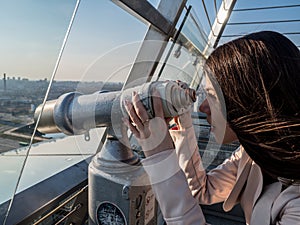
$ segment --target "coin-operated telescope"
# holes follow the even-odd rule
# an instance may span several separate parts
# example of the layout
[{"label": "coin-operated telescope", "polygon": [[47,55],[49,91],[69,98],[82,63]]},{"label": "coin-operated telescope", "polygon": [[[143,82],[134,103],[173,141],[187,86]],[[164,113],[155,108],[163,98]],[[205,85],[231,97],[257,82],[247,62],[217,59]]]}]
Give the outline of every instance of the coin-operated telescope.
[{"label": "coin-operated telescope", "polygon": [[[88,130],[98,127],[108,127],[106,140],[100,152],[95,155],[89,165],[89,225],[100,224],[133,224],[158,225],[157,215],[158,207],[147,175],[141,166],[140,159],[137,154],[132,151],[126,131],[122,122],[121,118],[127,115],[124,105],[124,99],[131,100],[132,92],[135,91],[139,94],[141,100],[147,111],[149,118],[153,118],[154,116],[151,94],[154,88],[158,90],[162,99],[164,113],[166,117],[173,117],[185,113],[196,100],[196,91],[172,81],[159,81],[142,84],[143,85],[121,91],[89,94],[85,95],[77,92],[67,93],[61,96],[57,99],[46,102],[38,126],[38,131],[45,133],[55,133],[60,132],[70,135],[75,135],[84,134],[88,141]],[[42,110],[42,105],[36,109],[35,116],[36,121]]]}]

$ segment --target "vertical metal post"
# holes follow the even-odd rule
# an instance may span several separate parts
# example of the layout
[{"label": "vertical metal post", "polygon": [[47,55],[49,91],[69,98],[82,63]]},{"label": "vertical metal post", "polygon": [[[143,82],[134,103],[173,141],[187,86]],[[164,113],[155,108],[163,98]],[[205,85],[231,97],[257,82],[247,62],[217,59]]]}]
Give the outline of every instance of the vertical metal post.
[{"label": "vertical metal post", "polygon": [[214,22],[211,29],[210,34],[209,33],[207,44],[203,52],[204,56],[207,58],[210,54],[215,47],[216,49],[216,47],[223,32],[228,21],[232,11],[236,2],[236,0],[222,0],[222,2]]}]

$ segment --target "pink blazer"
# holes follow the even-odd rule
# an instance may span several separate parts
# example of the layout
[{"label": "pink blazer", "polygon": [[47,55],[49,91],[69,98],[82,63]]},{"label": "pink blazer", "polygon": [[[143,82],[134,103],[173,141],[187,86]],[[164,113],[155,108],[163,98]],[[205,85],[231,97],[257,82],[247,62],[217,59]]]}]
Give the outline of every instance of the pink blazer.
[{"label": "pink blazer", "polygon": [[[216,168],[206,173],[201,160],[198,149],[194,129],[191,127],[182,131],[171,131],[172,136],[177,150],[170,150],[162,152],[144,160],[143,163],[152,183],[153,189],[158,201],[167,224],[182,224],[186,225],[201,224],[206,224],[199,204],[210,204],[223,202],[223,207],[225,211],[230,211],[236,203],[240,203],[245,215],[246,223],[252,225],[293,225],[300,224],[300,186],[289,186],[283,190],[281,182],[276,182],[263,188],[263,177],[260,167],[252,161],[241,146],[234,152],[230,158],[226,160]],[[165,168],[161,168],[154,166],[151,168],[146,166],[160,161],[164,162]],[[159,181],[156,181],[160,175]]]}]

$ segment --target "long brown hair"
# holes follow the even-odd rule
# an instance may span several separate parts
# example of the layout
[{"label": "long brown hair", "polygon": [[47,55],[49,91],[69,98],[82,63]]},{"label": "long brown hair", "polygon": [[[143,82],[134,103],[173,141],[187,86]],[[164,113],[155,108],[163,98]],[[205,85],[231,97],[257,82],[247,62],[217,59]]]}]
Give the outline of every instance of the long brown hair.
[{"label": "long brown hair", "polygon": [[264,170],[274,176],[292,179],[300,179],[300,53],[298,48],[286,37],[276,32],[270,31],[262,31],[247,35],[225,44],[217,48],[210,56],[207,60],[206,65],[207,69],[212,73],[216,82],[214,86],[219,85],[222,90],[227,112],[226,116],[229,124],[236,133],[241,143],[251,158]]}]

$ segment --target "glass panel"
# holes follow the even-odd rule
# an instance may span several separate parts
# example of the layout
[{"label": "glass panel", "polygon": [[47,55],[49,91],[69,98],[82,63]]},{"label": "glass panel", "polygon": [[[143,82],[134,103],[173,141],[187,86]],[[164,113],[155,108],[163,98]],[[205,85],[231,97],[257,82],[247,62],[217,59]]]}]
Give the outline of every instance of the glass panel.
[{"label": "glass panel", "polygon": [[206,46],[208,38],[208,34],[210,33],[206,33],[201,22],[198,17],[193,7],[182,30],[182,34],[191,42],[197,47],[200,52],[203,52]]},{"label": "glass panel", "polygon": [[[278,0],[270,1],[264,1],[264,2],[255,0],[257,1],[237,1],[231,16],[228,22],[230,23],[255,22],[280,21],[284,21],[289,20],[294,22],[263,23],[259,24],[251,24],[229,25],[226,26],[222,37],[219,44],[225,43],[240,36],[253,32],[257,32],[261,30],[272,30],[277,31],[284,34],[290,39],[298,46],[300,45],[299,22],[299,6],[297,6],[300,2],[296,0],[282,1]],[[262,8],[255,10],[244,10],[251,8]],[[293,7],[284,7],[286,6],[295,6]]]},{"label": "glass panel", "polygon": [[186,20],[183,19],[187,11],[185,9],[179,21],[181,21],[176,25],[177,31],[183,25],[181,32],[175,44],[171,42],[168,43],[168,47],[164,54],[163,58],[165,61],[161,63],[156,75],[158,77],[160,73],[160,79],[180,80],[185,82],[194,88],[197,88],[202,79],[202,67],[205,60],[201,54],[205,45],[204,32],[202,28],[202,25],[191,11],[188,15]]},{"label": "glass panel", "polygon": [[[15,190],[16,183],[24,161],[24,156],[29,147],[21,147],[29,144],[33,128],[33,114],[35,106],[42,103],[52,72],[72,14],[76,1],[63,0],[43,1],[37,1],[31,0],[27,1],[7,0],[0,3],[1,12],[0,17],[1,40],[0,45],[1,56],[0,63],[0,71],[2,79],[0,83],[0,90],[1,94],[0,101],[1,108],[0,117],[0,192],[0,205],[11,198]],[[1,207],[0,223],[2,223],[7,209]]]},{"label": "glass panel", "polygon": [[[46,141],[42,143],[34,144],[30,150],[30,154],[26,163],[24,171],[20,184],[18,188],[18,192],[22,191],[45,179],[55,174],[59,171],[61,171],[67,168],[71,165],[75,164],[90,156],[95,153],[94,147],[98,147],[92,145],[88,142],[84,144],[85,147],[84,152],[80,152],[79,146],[83,144],[80,141],[80,140],[75,140],[75,135],[67,138],[59,138]],[[19,162],[24,158],[26,153],[26,149],[21,148],[14,152],[10,151],[3,153],[1,156],[7,160],[3,164],[7,171],[11,170],[22,163]],[[13,184],[10,183],[10,188],[13,189]],[[95,139],[97,137],[92,136],[91,139]],[[100,136],[101,134],[99,131],[98,133]],[[84,142],[84,139],[81,141]]]},{"label": "glass panel", "polygon": [[[111,1],[105,1],[90,0],[86,1],[82,1],[78,10],[59,68],[55,78],[56,81],[69,81],[76,82],[73,85],[78,86],[78,82],[93,81],[97,82],[114,81],[122,82],[126,79],[127,73],[132,63],[138,48],[147,28],[146,25],[118,6]],[[122,72],[121,76],[115,72],[121,70],[125,68],[126,72]],[[69,83],[70,86],[73,84]]]},{"label": "glass panel", "polygon": [[[207,22],[207,17],[202,15],[201,18],[197,10],[199,3],[196,4],[192,4],[192,10],[182,28],[181,34],[173,47],[171,43],[168,44],[168,48],[171,53],[166,60],[166,65],[160,67],[164,69],[160,71],[161,75],[160,80],[180,80],[188,83],[191,87],[196,89],[200,86],[205,84],[205,80],[203,77],[202,69],[206,59],[201,54],[206,46],[208,35],[205,30],[205,19]],[[226,145],[220,145],[216,143],[213,135],[210,131],[210,126],[207,122],[204,114],[200,113],[198,108],[205,98],[205,94],[198,88],[198,99],[194,105],[192,116],[195,132],[198,139],[198,143],[204,166],[209,170],[222,162],[226,158],[230,156],[232,151],[237,148],[237,143]],[[176,25],[179,29],[180,24]],[[189,1],[190,5],[193,1]]]},{"label": "glass panel", "polygon": [[[116,5],[111,1],[88,0],[80,3],[72,28],[59,65],[47,101],[56,99],[64,93],[77,91],[86,94],[102,91],[120,90],[127,76],[147,29],[147,26]],[[89,131],[89,141],[86,140],[84,135],[73,136],[69,136],[59,133],[49,134],[37,133],[34,141],[39,143],[33,144],[16,193],[18,193],[74,164],[87,158],[95,154],[97,150],[104,132],[104,128],[99,128]],[[28,148],[27,147],[16,150],[3,153],[1,159],[6,160],[5,164],[1,164],[3,176],[7,185],[0,190],[6,190],[10,192],[1,197],[1,202],[8,200],[13,191],[20,169]],[[34,82],[36,86],[32,85],[29,89],[30,94],[34,96],[30,115],[27,115],[32,122],[34,110],[42,101],[50,76],[47,79],[43,78]],[[56,54],[51,65],[53,70],[60,46],[56,45]],[[8,178],[11,182],[12,178],[6,175],[10,173],[15,174],[14,182],[7,183]],[[58,44],[62,43],[64,33],[68,24],[69,20],[65,23],[64,31]],[[46,61],[51,59],[46,55],[38,55]],[[33,91],[39,91],[42,86],[44,91],[41,95]],[[58,8],[62,7],[63,2],[56,3]],[[48,49],[45,43],[41,43],[41,47],[45,44],[44,48]],[[48,10],[47,4],[42,7]],[[73,11],[70,10],[68,20]],[[25,141],[19,144],[26,145]],[[33,82],[31,80],[25,81],[29,83]],[[43,74],[41,71],[36,74]],[[1,179],[1,185],[4,183]],[[72,5],[74,9],[74,1]],[[30,74],[30,70],[26,73]]]},{"label": "glass panel", "polygon": [[148,0],[149,4],[150,3],[157,8],[158,5],[160,1],[158,0]]},{"label": "glass panel", "polygon": [[[206,115],[199,112],[199,107],[205,97],[204,91],[200,88],[198,91],[198,101],[194,105],[194,114],[192,114],[195,132],[198,139],[198,144],[204,167],[209,170],[215,167],[221,163],[232,154],[232,151],[236,149],[239,143],[234,143],[230,144],[222,145],[216,143],[214,136],[210,131],[210,126],[205,119]],[[207,46],[208,40],[209,35],[211,31],[211,28],[215,21],[217,13],[220,9],[222,1],[221,0],[211,1],[199,1],[189,0],[189,2],[192,6],[192,10],[190,15],[182,31],[187,38],[197,47],[200,52],[203,52]],[[200,66],[198,74],[199,80],[201,83],[200,87],[205,85],[205,79],[201,77],[202,73],[201,69],[205,61],[204,57],[200,57]]]},{"label": "glass panel", "polygon": [[192,5],[193,12],[192,12],[195,16],[193,17],[197,18],[197,22],[200,22],[201,26],[201,28],[204,32],[204,33],[208,35],[210,33],[212,25],[213,25],[216,15],[219,10],[220,5],[221,7],[222,0],[213,0],[215,1],[209,0],[200,1],[196,0],[188,0],[188,5]]},{"label": "glass panel", "polygon": [[[168,45],[167,51],[171,51],[170,55],[165,63],[164,67],[163,66],[162,66],[163,62],[160,63],[160,66],[156,76],[161,73],[160,80],[180,80],[186,82],[190,87],[197,88],[202,78],[201,70],[204,60],[201,55],[197,55],[195,52],[191,52],[180,43],[176,43],[173,48],[171,42]],[[161,71],[162,67],[164,69]],[[194,82],[197,80],[196,84]]]}]

